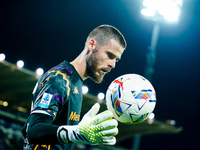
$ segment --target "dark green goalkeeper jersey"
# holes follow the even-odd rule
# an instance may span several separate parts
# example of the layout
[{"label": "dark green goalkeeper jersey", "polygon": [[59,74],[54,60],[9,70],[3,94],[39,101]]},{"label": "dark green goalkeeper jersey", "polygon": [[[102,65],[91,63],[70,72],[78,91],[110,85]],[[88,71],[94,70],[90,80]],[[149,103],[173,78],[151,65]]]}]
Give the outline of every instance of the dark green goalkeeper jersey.
[{"label": "dark green goalkeeper jersey", "polygon": [[33,98],[31,111],[29,116],[24,126],[23,130],[23,134],[25,138],[24,146],[24,150],[59,150],[63,149],[65,150],[70,149],[68,150],[74,149],[74,144],[60,144],[56,136],[57,128],[61,125],[76,125],[79,123],[82,103],[82,86],[83,82],[81,78],[73,66],[69,62],[65,61],[60,64],[54,67],[44,74],[38,81],[33,91]]}]

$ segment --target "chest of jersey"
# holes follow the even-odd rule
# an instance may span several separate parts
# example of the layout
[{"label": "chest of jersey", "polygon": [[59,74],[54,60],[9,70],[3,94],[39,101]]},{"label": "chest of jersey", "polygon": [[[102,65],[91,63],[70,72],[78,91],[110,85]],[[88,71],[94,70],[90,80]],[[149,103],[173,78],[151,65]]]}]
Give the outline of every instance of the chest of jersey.
[{"label": "chest of jersey", "polygon": [[81,110],[82,106],[82,83],[77,82],[79,83],[74,83],[74,84],[70,86],[70,90],[69,95],[65,101],[64,105],[63,105],[62,109],[58,114],[54,122],[55,124],[62,125],[77,125],[79,123],[80,119]]}]

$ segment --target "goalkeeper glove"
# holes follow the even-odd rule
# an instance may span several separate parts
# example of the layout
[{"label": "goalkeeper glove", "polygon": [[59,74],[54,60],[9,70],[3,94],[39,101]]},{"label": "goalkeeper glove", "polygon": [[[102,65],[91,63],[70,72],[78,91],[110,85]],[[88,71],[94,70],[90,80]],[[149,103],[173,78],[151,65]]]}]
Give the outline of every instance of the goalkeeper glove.
[{"label": "goalkeeper glove", "polygon": [[97,102],[83,117],[79,124],[77,125],[70,126],[68,125],[60,126],[57,131],[57,136],[59,141],[64,144],[67,144],[71,142],[75,143],[86,144],[97,144],[102,143],[108,145],[114,145],[116,142],[116,138],[114,137],[118,132],[118,127],[117,129],[118,122],[114,119],[112,119],[113,116],[111,111],[107,110],[97,115],[96,114],[98,113],[100,106]]}]

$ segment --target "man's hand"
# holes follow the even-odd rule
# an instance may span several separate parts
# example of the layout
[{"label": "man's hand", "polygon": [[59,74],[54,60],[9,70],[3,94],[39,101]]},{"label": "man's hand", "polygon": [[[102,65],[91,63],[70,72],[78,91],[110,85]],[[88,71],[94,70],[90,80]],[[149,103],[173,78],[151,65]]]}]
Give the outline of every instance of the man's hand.
[{"label": "man's hand", "polygon": [[83,118],[78,125],[72,126],[67,125],[65,126],[60,126],[58,129],[57,134],[58,138],[61,143],[65,143],[67,144],[71,142],[75,143],[90,144],[97,144],[102,143],[108,145],[113,145],[116,143],[116,139],[114,136],[118,133],[118,129],[117,128],[118,122],[114,119],[112,119],[113,116],[111,111],[107,110],[97,115],[96,114],[98,113],[100,106],[97,102],[83,117]]}]

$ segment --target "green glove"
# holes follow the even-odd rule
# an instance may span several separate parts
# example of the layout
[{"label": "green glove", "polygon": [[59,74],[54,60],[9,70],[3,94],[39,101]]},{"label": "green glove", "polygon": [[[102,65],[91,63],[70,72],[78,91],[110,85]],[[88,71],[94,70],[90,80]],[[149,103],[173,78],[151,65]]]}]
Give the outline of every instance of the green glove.
[{"label": "green glove", "polygon": [[116,142],[116,138],[114,137],[118,132],[118,127],[117,129],[118,122],[114,119],[112,119],[113,116],[111,111],[108,110],[96,115],[98,113],[100,106],[97,102],[83,117],[79,124],[77,125],[71,126],[67,125],[61,126],[58,128],[57,135],[60,142],[63,143],[67,144],[71,142],[75,143],[88,144],[97,144],[102,143],[108,145],[114,145]]}]

